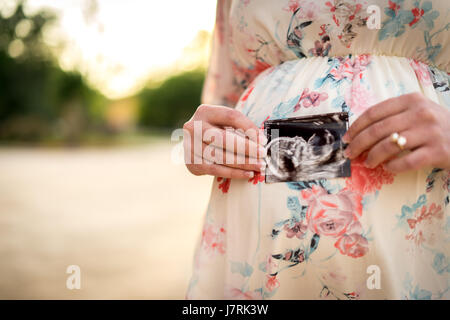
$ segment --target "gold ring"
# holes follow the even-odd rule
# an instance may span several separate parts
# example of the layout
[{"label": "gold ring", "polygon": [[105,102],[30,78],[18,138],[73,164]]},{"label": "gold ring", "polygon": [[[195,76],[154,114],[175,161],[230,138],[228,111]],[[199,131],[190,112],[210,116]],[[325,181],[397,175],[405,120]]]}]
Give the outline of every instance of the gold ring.
[{"label": "gold ring", "polygon": [[403,136],[400,135],[396,132],[394,132],[391,136],[391,140],[396,143],[401,150],[403,150],[407,142],[407,139]]},{"label": "gold ring", "polygon": [[397,143],[399,136],[400,135],[396,132],[394,132],[391,136],[391,140],[396,143]]}]

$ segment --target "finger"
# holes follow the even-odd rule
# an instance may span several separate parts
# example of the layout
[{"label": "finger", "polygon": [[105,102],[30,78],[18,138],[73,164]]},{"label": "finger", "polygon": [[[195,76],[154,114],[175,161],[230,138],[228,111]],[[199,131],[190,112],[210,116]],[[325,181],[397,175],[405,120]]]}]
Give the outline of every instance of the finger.
[{"label": "finger", "polygon": [[354,121],[346,133],[343,137],[343,142],[349,143],[355,137],[363,130],[372,124],[385,118],[402,112],[407,109],[407,104],[405,100],[408,100],[407,94],[402,96],[388,99],[371,107],[367,110],[360,116]]},{"label": "finger", "polygon": [[[265,151],[264,147],[249,139],[245,137],[235,133],[229,130],[224,130],[220,128],[213,126],[206,122],[205,121],[202,130],[202,134],[201,141],[214,146],[214,147],[222,149],[235,154],[246,155],[244,156],[255,158],[263,158],[265,155]],[[196,137],[198,140],[199,138],[197,135]]]},{"label": "finger", "polygon": [[[370,151],[365,161],[365,166],[369,168],[374,168],[380,164],[390,159],[399,154],[402,150],[396,143],[392,141],[390,136],[377,143]],[[422,146],[427,143],[426,131],[422,129],[417,129],[413,128],[404,132],[401,132],[400,135],[405,137],[407,142],[403,149],[409,150],[408,149],[412,150]]]},{"label": "finger", "polygon": [[256,142],[262,146],[264,146],[268,143],[267,138],[264,132],[264,130],[259,128],[258,131],[252,130],[254,129],[248,129],[246,133],[241,129],[236,129],[232,127],[227,126],[223,128],[226,130],[230,130],[235,133],[243,137],[247,137],[251,140]]},{"label": "finger", "polygon": [[394,173],[397,173],[412,170],[417,170],[426,166],[431,165],[432,157],[432,149],[429,147],[421,147],[409,153],[408,154],[392,160],[383,165],[384,169]]},{"label": "finger", "polygon": [[259,132],[259,128],[247,117],[238,110],[223,106],[207,106],[207,110],[204,114],[204,119],[208,122],[214,125],[225,127],[232,127],[236,129],[240,129],[247,133],[248,130],[251,130],[248,132],[254,132],[253,138],[249,136],[254,142],[257,137]]},{"label": "finger", "polygon": [[403,112],[398,114],[391,116],[377,122],[373,123],[357,134],[346,148],[345,154],[348,158],[353,159],[359,156],[364,150],[370,150],[373,146],[389,136],[394,132],[398,132],[407,130],[415,120],[414,112]]},{"label": "finger", "polygon": [[240,169],[227,167],[227,166],[220,165],[212,163],[204,163],[203,167],[206,173],[210,175],[217,176],[225,178],[238,179],[246,179],[253,178],[255,173],[252,171],[248,171]]},{"label": "finger", "polygon": [[224,165],[228,167],[237,168],[248,171],[255,171],[259,172],[265,169],[265,161],[260,159],[251,158],[241,155],[237,155],[233,153],[224,151],[224,150],[215,147],[204,143],[203,146],[202,158],[209,162],[217,164]]}]

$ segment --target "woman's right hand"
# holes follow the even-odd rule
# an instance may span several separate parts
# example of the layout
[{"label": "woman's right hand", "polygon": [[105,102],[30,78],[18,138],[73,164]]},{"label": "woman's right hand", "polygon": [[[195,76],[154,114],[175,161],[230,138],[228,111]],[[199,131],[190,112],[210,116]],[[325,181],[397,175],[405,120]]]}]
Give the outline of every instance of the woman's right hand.
[{"label": "woman's right hand", "polygon": [[210,175],[236,179],[248,179],[253,177],[256,172],[264,173],[265,165],[265,151],[264,146],[267,140],[263,132],[252,121],[239,111],[228,107],[202,104],[197,109],[191,119],[184,124],[184,148],[185,162],[189,171],[195,175]]}]

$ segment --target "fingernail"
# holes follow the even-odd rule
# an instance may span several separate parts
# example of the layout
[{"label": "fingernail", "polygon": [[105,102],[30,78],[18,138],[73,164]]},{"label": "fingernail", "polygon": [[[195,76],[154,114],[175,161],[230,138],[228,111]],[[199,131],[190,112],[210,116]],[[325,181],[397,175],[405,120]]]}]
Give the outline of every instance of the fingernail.
[{"label": "fingernail", "polygon": [[254,172],[253,171],[249,171],[244,174],[249,178],[253,178],[254,176]]},{"label": "fingernail", "polygon": [[349,147],[347,147],[344,151],[344,155],[346,158],[350,158],[350,156],[351,152]]},{"label": "fingernail", "polygon": [[343,137],[342,135],[342,141],[345,143],[349,143],[350,142],[349,139],[348,135],[346,134],[345,133]]}]

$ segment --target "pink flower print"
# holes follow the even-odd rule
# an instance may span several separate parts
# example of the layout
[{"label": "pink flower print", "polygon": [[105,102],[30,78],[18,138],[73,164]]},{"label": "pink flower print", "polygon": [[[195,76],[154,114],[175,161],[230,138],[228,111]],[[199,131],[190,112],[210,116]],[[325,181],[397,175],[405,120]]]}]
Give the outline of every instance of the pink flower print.
[{"label": "pink flower print", "polygon": [[265,181],[265,177],[263,173],[259,172],[254,172],[254,174],[253,178],[251,178],[247,181],[253,183],[255,185],[259,183],[259,182],[263,182]]},{"label": "pink flower print", "polygon": [[222,193],[228,193],[229,187],[230,187],[231,179],[227,178],[219,177],[217,177],[217,181],[219,182],[218,188],[222,190]]},{"label": "pink flower print", "polygon": [[361,10],[362,8],[362,4],[359,4],[359,3],[355,5],[353,15],[352,13],[349,17],[349,21],[352,21]]},{"label": "pink flower print", "polygon": [[436,230],[440,229],[442,225],[442,220],[444,217],[444,213],[442,209],[442,206],[435,203],[431,203],[428,207],[425,205],[420,208],[416,210],[413,217],[407,220],[408,226],[409,224],[410,232],[404,237],[408,240],[412,240],[416,246],[420,246],[422,243],[426,243],[431,246],[435,242],[435,238]]},{"label": "pink flower print", "polygon": [[284,254],[283,259],[283,260],[288,261],[295,261],[299,263],[302,263],[305,259],[304,251],[300,250],[289,250]]},{"label": "pink flower print", "polygon": [[269,292],[270,292],[279,287],[280,284],[277,278],[276,279],[276,275],[274,276],[266,275],[266,287]]},{"label": "pink flower print", "polygon": [[351,111],[357,115],[360,115],[372,105],[373,98],[372,93],[368,90],[358,81],[354,81],[352,86],[347,89],[344,97],[346,104],[350,107]]},{"label": "pink flower print", "polygon": [[410,234],[409,233],[406,237],[405,235],[405,239],[409,240],[413,240],[416,246],[418,246],[422,245],[425,241],[426,240],[423,234],[423,232],[422,230],[418,230],[420,231]]},{"label": "pink flower print", "polygon": [[265,270],[268,274],[272,274],[276,273],[278,268],[278,264],[272,256],[272,255],[269,254],[267,257],[265,267],[266,268]]},{"label": "pink flower print", "polygon": [[423,221],[424,220],[430,219],[434,217],[438,219],[442,219],[443,215],[442,209],[440,205],[437,206],[434,202],[429,207],[428,212],[426,206],[422,206],[421,210],[420,208],[420,212],[419,214],[417,209],[415,216],[417,217],[414,219],[408,219],[407,221],[409,225],[410,229],[415,229],[417,224]]},{"label": "pink flower print", "polygon": [[319,105],[321,101],[325,101],[328,97],[328,94],[324,92],[322,93],[315,92],[311,92],[307,98],[303,103],[304,107],[308,107],[312,105],[314,106],[318,106]]},{"label": "pink flower print", "polygon": [[364,195],[373,193],[380,189],[385,184],[393,184],[395,174],[388,172],[383,169],[382,165],[377,166],[376,168],[371,169],[364,167],[364,162],[367,157],[367,154],[363,154],[351,162],[351,177],[346,179],[346,184],[347,188],[364,196]]},{"label": "pink flower print", "polygon": [[353,292],[348,293],[344,293],[344,294],[348,299],[353,300],[359,299],[360,295],[358,292],[353,291]]},{"label": "pink flower print", "polygon": [[301,4],[299,14],[298,12],[297,17],[300,19],[312,20],[316,19],[317,15],[317,12],[319,12],[319,8],[317,4],[313,1],[307,2],[303,1]]},{"label": "pink flower print", "polygon": [[349,256],[353,258],[358,258],[363,256],[369,251],[368,245],[368,241],[362,234],[362,227],[359,221],[355,220],[348,228],[346,233],[344,234],[336,241],[335,246],[340,252],[341,254]]},{"label": "pink flower print", "polygon": [[349,226],[347,229],[346,233],[349,234],[361,234],[363,233],[363,229],[361,224],[358,220],[354,220]]},{"label": "pink flower print", "polygon": [[211,254],[217,252],[222,255],[225,254],[225,229],[222,227],[217,227],[211,224],[205,224],[202,233],[202,246],[205,251]]},{"label": "pink flower print", "polygon": [[365,70],[367,66],[371,63],[372,57],[370,54],[365,54],[357,56],[356,56],[353,64],[353,68],[359,72],[357,73],[359,73]]},{"label": "pink flower print", "polygon": [[[334,0],[333,3],[331,1],[327,1],[325,4],[333,14],[332,16],[333,20],[338,27],[340,26],[344,27],[344,33],[341,33],[338,37],[340,39],[349,32],[345,33],[345,27],[350,24],[351,26],[355,25],[360,26],[364,24],[364,20],[359,14],[363,6],[359,3],[351,4],[350,1]],[[349,45],[346,46],[349,47]]]},{"label": "pink flower print", "polygon": [[[272,66],[265,62],[260,60],[261,59],[256,59],[254,65],[250,68],[243,67],[233,61],[232,66],[233,73],[240,83],[248,87],[256,78],[259,74],[267,69],[271,69],[268,71],[271,72],[275,69]],[[238,102],[240,96],[243,92],[232,92],[229,97],[233,99],[229,101]],[[248,49],[249,52],[253,52],[256,50]]]},{"label": "pink flower print", "polygon": [[286,236],[289,238],[297,237],[298,239],[302,239],[305,235],[308,228],[307,224],[306,224],[302,222],[296,222],[293,227],[290,228],[288,224],[286,224],[284,225],[284,229],[286,232]]},{"label": "pink flower print", "polygon": [[397,13],[400,8],[400,5],[399,5],[394,2],[390,0],[389,1],[389,8],[394,11],[397,16]]},{"label": "pink flower print", "polygon": [[310,49],[309,51],[311,55],[318,57],[322,57],[327,56],[328,53],[331,48],[331,44],[329,41],[330,37],[326,36],[322,39],[322,41],[317,40],[316,39],[314,48]]},{"label": "pink flower print", "polygon": [[303,107],[307,108],[313,106],[315,107],[319,106],[321,102],[327,100],[329,95],[325,92],[321,93],[313,91],[311,92],[310,93],[308,88],[307,88],[303,90],[303,91],[298,102],[294,107],[294,112],[295,112],[301,107]]},{"label": "pink flower print", "polygon": [[370,54],[364,54],[350,58],[348,57],[344,59],[339,59],[340,62],[339,65],[330,70],[330,73],[333,77],[337,81],[345,79],[349,79],[354,82],[359,81],[362,77],[362,73],[371,62],[372,58]]},{"label": "pink flower print", "polygon": [[347,78],[353,79],[353,68],[352,66],[349,58],[347,58],[347,59],[331,70],[330,73],[332,75],[334,79],[338,81]]},{"label": "pink flower print", "polygon": [[324,4],[330,8],[329,10],[333,13],[333,19],[336,25],[338,26],[340,25],[339,21],[336,17],[335,13],[337,8],[336,7],[336,6],[329,1],[328,1]]},{"label": "pink flower print", "polygon": [[[346,61],[343,65],[346,69],[350,67],[352,70],[352,84],[346,91],[344,99],[346,103],[350,108],[352,112],[358,115],[361,114],[372,105],[373,97],[372,93],[360,82],[363,76],[363,72],[365,71],[367,66],[371,63],[372,57],[368,54],[364,55],[357,56],[351,61]],[[347,74],[350,75],[349,71]]]},{"label": "pink flower print", "polygon": [[362,197],[358,194],[351,191],[345,188],[334,194],[330,194],[324,189],[315,185],[310,189],[301,190],[301,198],[307,202],[308,206],[306,217],[309,223],[308,224],[309,229],[315,233],[323,236],[338,237],[346,233],[350,225],[362,215]]},{"label": "pink flower print", "polygon": [[364,256],[368,251],[368,242],[366,238],[360,234],[354,233],[349,235],[345,234],[335,243],[335,247],[339,250],[341,254],[349,256],[354,258],[358,258]]},{"label": "pink flower print", "polygon": [[323,24],[319,26],[321,27],[320,28],[321,32],[317,35],[322,36],[326,34],[327,34],[328,25],[327,24]]},{"label": "pink flower print", "polygon": [[294,12],[300,7],[299,0],[289,0],[289,2],[287,6],[288,7],[283,8],[283,10],[288,11]]},{"label": "pink flower print", "polygon": [[427,65],[419,61],[412,59],[410,59],[410,64],[411,66],[415,72],[416,76],[419,81],[423,86],[427,86],[432,85],[432,82],[430,73]]},{"label": "pink flower print", "polygon": [[262,72],[272,67],[271,65],[265,62],[258,59],[257,59],[254,66],[253,72],[257,75]]},{"label": "pink flower print", "polygon": [[412,26],[419,21],[424,14],[424,9],[420,9],[416,7],[411,10],[411,11],[414,16],[414,18],[409,24],[409,26]]}]

